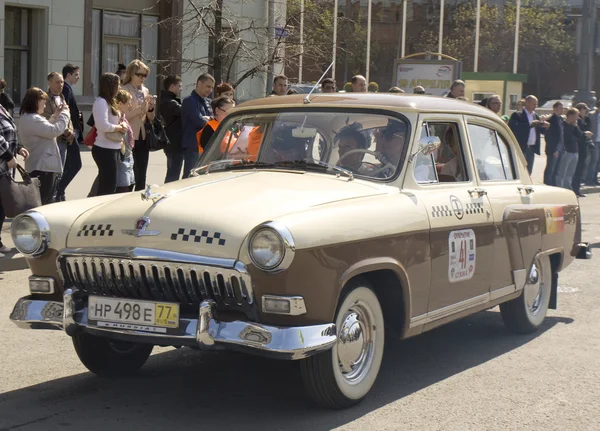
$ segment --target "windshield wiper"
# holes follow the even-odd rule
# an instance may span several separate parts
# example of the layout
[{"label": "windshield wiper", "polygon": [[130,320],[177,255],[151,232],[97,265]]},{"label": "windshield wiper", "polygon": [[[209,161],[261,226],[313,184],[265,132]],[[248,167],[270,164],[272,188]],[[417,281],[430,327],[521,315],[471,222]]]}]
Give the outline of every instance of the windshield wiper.
[{"label": "windshield wiper", "polygon": [[330,169],[336,171],[338,178],[342,173],[348,177],[348,181],[351,181],[355,178],[352,172],[346,169],[325,162],[319,161],[309,161],[304,159],[300,160],[285,161],[274,163],[274,165],[279,166],[287,167],[310,168],[323,168],[327,170]]},{"label": "windshield wiper", "polygon": [[218,160],[194,169],[191,171],[193,176],[197,176],[203,172],[208,174],[210,170],[216,167],[220,167],[224,170],[233,170],[251,168],[302,168],[306,169],[315,168],[321,168],[326,170],[330,169],[336,171],[338,177],[342,174],[347,175],[349,182],[355,178],[352,172],[346,169],[321,161],[293,160],[276,162],[272,163],[260,162],[250,162],[238,159],[228,159],[224,160]]}]

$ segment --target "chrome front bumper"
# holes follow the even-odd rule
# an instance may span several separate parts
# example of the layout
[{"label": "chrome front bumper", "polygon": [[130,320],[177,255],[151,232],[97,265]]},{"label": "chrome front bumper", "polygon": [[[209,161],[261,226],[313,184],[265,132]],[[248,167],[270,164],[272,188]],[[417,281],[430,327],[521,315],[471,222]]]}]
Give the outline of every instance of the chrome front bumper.
[{"label": "chrome front bumper", "polygon": [[81,331],[104,337],[158,345],[183,346],[197,347],[203,350],[212,349],[225,349],[238,350],[260,355],[282,359],[301,359],[330,349],[336,341],[335,323],[328,324],[298,327],[278,327],[243,321],[221,322],[213,317],[214,302],[209,300],[201,302],[198,319],[180,318],[180,333],[175,335],[165,335],[134,330],[106,328],[95,326],[88,323],[87,306],[76,303],[71,290],[66,290],[64,297],[64,302],[37,300],[26,297],[19,299],[9,318],[18,326],[27,329],[63,329],[70,337]]}]

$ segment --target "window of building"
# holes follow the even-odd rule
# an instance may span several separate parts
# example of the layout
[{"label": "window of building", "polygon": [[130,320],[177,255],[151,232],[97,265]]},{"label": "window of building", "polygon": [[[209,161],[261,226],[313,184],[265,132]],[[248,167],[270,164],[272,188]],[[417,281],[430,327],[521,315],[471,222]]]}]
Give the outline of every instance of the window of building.
[{"label": "window of building", "polygon": [[21,101],[30,83],[30,78],[29,74],[31,58],[31,11],[27,9],[7,6],[6,5],[5,12],[4,57],[4,78],[7,83],[7,87],[5,91],[18,105]]},{"label": "window of building", "polygon": [[514,180],[516,178],[509,147],[505,140],[497,135],[496,131],[482,126],[469,124],[468,131],[471,142],[471,146],[477,170],[482,181]]},{"label": "window of building", "polygon": [[509,97],[509,110],[515,111],[517,109],[517,105],[520,99],[518,94],[510,94]]},{"label": "window of building", "polygon": [[140,59],[150,67],[150,74],[145,84],[152,94],[156,94],[157,72],[156,64],[152,62],[158,58],[158,17],[149,15],[108,11],[96,9],[93,11],[92,30],[92,83],[94,95],[98,93],[98,85],[100,74],[108,72],[116,72],[119,62],[127,66],[133,59]]}]

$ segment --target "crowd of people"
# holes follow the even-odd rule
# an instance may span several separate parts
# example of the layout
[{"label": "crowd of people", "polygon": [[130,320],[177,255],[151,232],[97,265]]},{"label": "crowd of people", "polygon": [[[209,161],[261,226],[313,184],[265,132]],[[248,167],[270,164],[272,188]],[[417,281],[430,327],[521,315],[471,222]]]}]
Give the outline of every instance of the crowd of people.
[{"label": "crowd of people", "polygon": [[[0,80],[0,176],[13,175],[18,155],[24,159],[26,169],[31,176],[39,179],[42,204],[66,200],[65,191],[82,167],[80,144],[91,145],[93,158],[98,168],[98,174],[89,196],[97,196],[145,189],[149,157],[147,141],[153,121],[160,121],[170,144],[165,148],[167,159],[165,184],[189,176],[219,124],[236,104],[233,86],[227,83],[216,84],[214,77],[207,73],[201,74],[190,94],[182,100],[182,78],[174,75],[165,77],[160,97],[152,95],[145,84],[151,69],[140,60],[133,60],[128,66],[120,64],[116,73],[104,73],[99,79],[99,90],[87,124],[94,127],[84,138],[84,120],[72,90],[80,78],[80,67],[67,63],[61,71],[49,73],[47,92],[35,87],[28,89],[20,105],[18,125],[13,118],[14,102],[4,91],[7,82]],[[580,188],[581,183],[597,185],[600,165],[600,102],[593,112],[584,103],[565,111],[562,102],[555,103],[553,115],[541,117],[534,113],[538,102],[535,96],[527,96],[510,117],[502,114],[502,101],[500,95],[493,95],[480,103],[502,118],[512,130],[526,159],[528,171],[531,175],[536,154],[540,154],[541,135],[545,135],[547,160],[544,176],[546,184],[572,189],[578,196],[583,197]],[[281,96],[298,92],[289,88],[287,76],[279,75],[273,79],[271,96]],[[444,97],[468,101],[465,96],[465,83],[457,79]],[[367,81],[363,75],[354,75],[350,81],[352,92],[363,93],[368,91]],[[320,82],[321,93],[337,93],[336,83],[331,77]],[[425,88],[418,86],[413,89],[413,94],[425,94]],[[6,218],[0,201],[0,228]],[[0,255],[9,251],[0,239]],[[393,86],[388,93],[404,93],[402,89]]]}]

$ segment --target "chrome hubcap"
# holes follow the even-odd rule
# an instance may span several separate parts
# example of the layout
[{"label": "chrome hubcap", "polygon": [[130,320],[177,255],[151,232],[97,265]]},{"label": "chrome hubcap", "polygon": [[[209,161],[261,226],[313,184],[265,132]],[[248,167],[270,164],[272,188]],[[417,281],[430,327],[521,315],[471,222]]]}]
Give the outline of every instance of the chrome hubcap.
[{"label": "chrome hubcap", "polygon": [[370,368],[373,357],[375,330],[374,322],[370,311],[365,304],[356,303],[346,312],[339,329],[337,350],[339,367],[344,379],[350,383],[357,383],[362,380]]},{"label": "chrome hubcap", "polygon": [[542,274],[536,261],[533,266],[529,274],[528,280],[525,286],[525,297],[527,308],[530,313],[535,315],[540,309],[542,298],[544,284],[542,278]]}]

